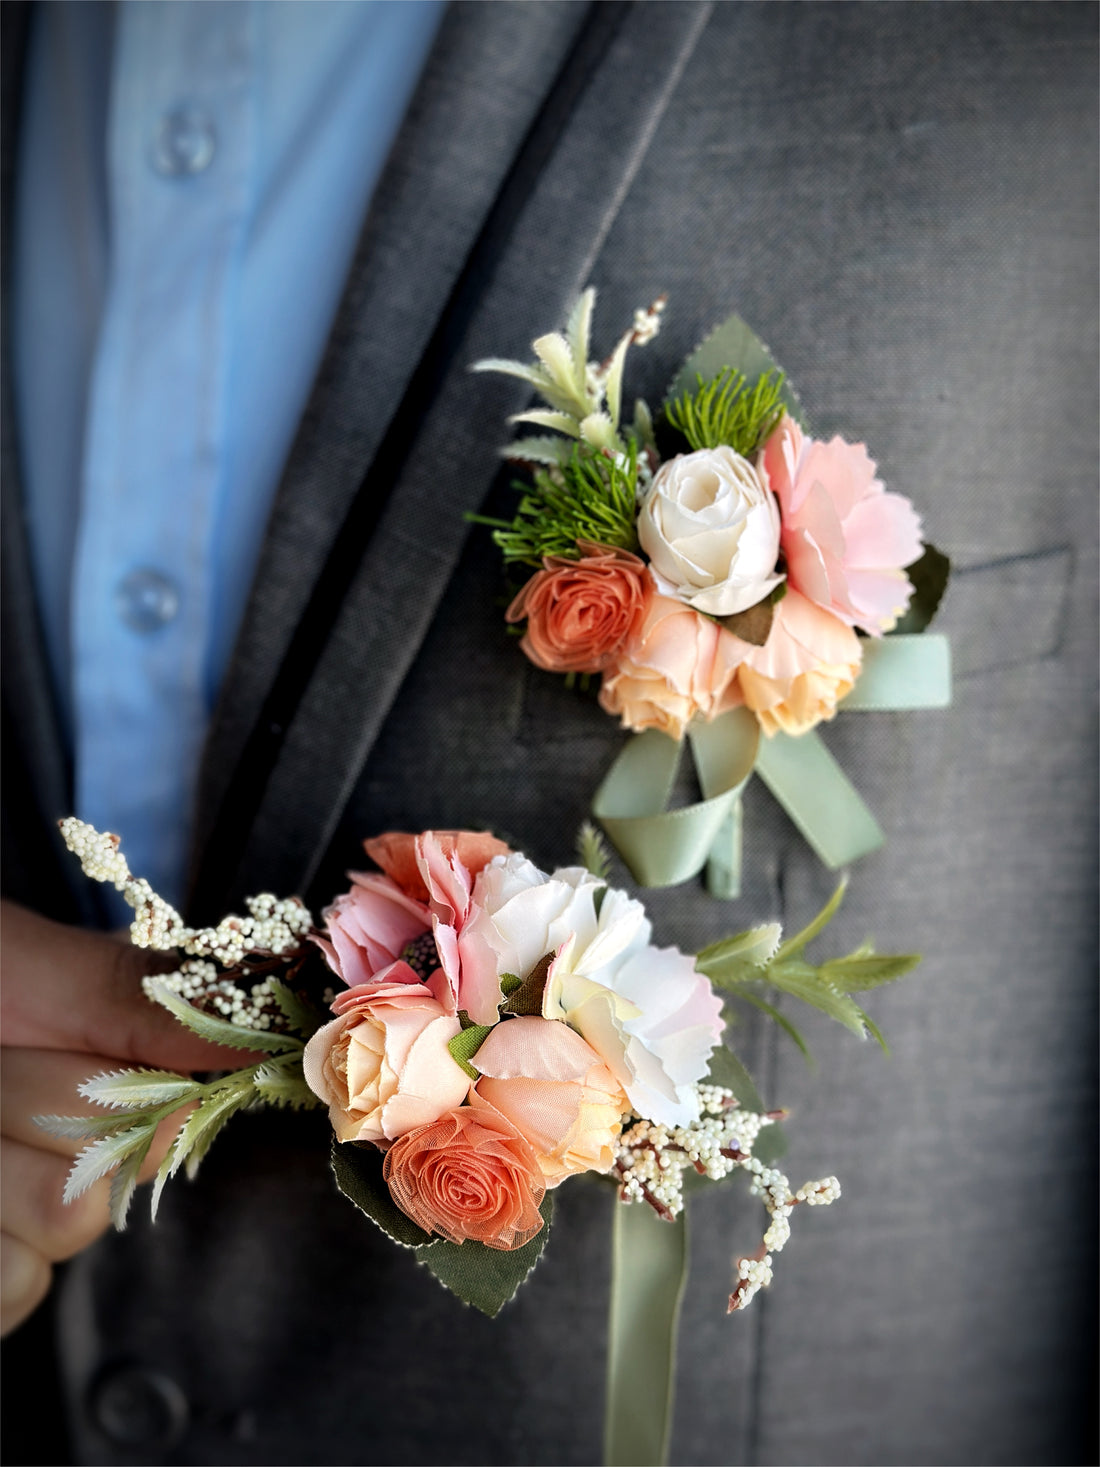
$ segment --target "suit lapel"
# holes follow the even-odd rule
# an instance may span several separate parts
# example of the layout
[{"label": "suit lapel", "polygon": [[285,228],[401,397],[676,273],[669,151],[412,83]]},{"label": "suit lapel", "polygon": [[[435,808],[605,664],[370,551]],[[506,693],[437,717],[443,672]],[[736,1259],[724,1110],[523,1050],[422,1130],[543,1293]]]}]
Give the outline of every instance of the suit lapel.
[{"label": "suit lapel", "polygon": [[[202,912],[239,897],[243,888],[304,889],[326,846],[454,570],[466,533],[463,515],[480,503],[496,471],[500,415],[523,404],[524,389],[469,376],[467,364],[480,355],[524,355],[531,337],[563,318],[569,301],[583,285],[712,7],[686,2],[673,5],[597,6],[549,101],[530,130],[472,258],[468,261],[425,361],[367,476],[366,536],[353,543],[354,572],[340,589],[323,642],[296,649],[310,659],[285,707],[268,702],[266,713],[278,732],[254,724],[207,843],[197,904]],[[255,816],[239,798],[254,771]],[[500,8],[479,7],[487,25]],[[280,675],[293,671],[294,645]]]}]

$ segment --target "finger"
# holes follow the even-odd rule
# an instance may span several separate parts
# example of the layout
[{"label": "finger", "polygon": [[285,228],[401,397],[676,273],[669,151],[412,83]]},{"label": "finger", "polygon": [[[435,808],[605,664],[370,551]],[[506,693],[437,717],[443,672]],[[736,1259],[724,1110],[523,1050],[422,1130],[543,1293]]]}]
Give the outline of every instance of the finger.
[{"label": "finger", "polygon": [[112,938],[51,922],[14,904],[3,903],[3,1010],[5,1041],[9,1046],[82,1051],[134,1063],[184,1070],[237,1068],[259,1057],[205,1042],[177,1023],[165,1009],[147,999],[141,987],[142,976],[156,969],[155,956]]},{"label": "finger", "polygon": [[109,1226],[109,1180],[101,1178],[79,1197],[68,1203],[63,1200],[65,1182],[69,1169],[68,1159],[5,1137],[0,1140],[0,1182],[2,1186],[1,1229],[26,1244],[50,1262],[58,1262],[74,1255],[96,1239]]},{"label": "finger", "polygon": [[46,1259],[27,1243],[4,1232],[0,1232],[0,1333],[5,1335],[25,1320],[44,1298],[50,1287],[52,1271]]},{"label": "finger", "polygon": [[[5,1048],[0,1073],[0,1134],[29,1146],[71,1159],[88,1145],[90,1139],[55,1135],[35,1123],[35,1117],[57,1115],[103,1118],[112,1112],[79,1094],[79,1086],[93,1076],[120,1068],[118,1060],[59,1051]],[[187,1113],[185,1107],[161,1123],[142,1172],[143,1177],[152,1175]],[[124,1112],[114,1112],[122,1120]]]}]

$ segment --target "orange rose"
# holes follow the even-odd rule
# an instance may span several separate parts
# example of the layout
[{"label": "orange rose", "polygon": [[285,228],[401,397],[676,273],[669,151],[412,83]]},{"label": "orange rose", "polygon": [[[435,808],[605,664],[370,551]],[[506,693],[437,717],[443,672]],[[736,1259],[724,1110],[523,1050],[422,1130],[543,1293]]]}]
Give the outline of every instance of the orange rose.
[{"label": "orange rose", "polygon": [[583,558],[545,557],[544,567],[527,582],[508,609],[507,620],[514,623],[527,618],[527,630],[520,647],[534,664],[551,672],[600,672],[610,665],[631,631],[643,607],[645,567],[640,558],[624,550],[578,541]]},{"label": "orange rose", "polygon": [[431,899],[423,868],[425,860],[422,849],[425,835],[435,838],[444,857],[455,857],[473,878],[495,855],[510,855],[510,848],[487,832],[471,831],[431,831],[416,835],[403,832],[388,832],[362,842],[367,854],[408,896],[427,904]]},{"label": "orange rose", "polygon": [[600,705],[609,713],[620,716],[623,726],[638,731],[653,726],[678,741],[695,716],[709,720],[741,703],[735,675],[746,645],[718,624],[677,599],[664,596],[649,589],[643,615],[614,666],[605,672],[599,697]]},{"label": "orange rose", "polygon": [[531,1016],[511,1019],[494,1027],[472,1062],[482,1075],[476,1091],[511,1121],[531,1144],[548,1185],[553,1188],[571,1174],[588,1170],[607,1172],[614,1163],[614,1142],[620,1133],[622,1116],[631,1106],[620,1085],[598,1054],[567,1024]]},{"label": "orange rose", "polygon": [[435,1121],[403,1135],[385,1154],[383,1174],[395,1203],[421,1227],[459,1245],[468,1239],[502,1251],[521,1247],[541,1230],[544,1221],[538,1209],[546,1190],[534,1152],[513,1125],[473,1092],[468,1105],[452,1110]]},{"label": "orange rose", "polygon": [[738,680],[745,704],[756,714],[763,732],[770,737],[780,730],[793,737],[834,716],[838,702],[850,692],[860,672],[862,654],[859,639],[849,626],[792,589],[777,603],[771,630],[763,648],[742,644],[744,659],[738,671]]}]

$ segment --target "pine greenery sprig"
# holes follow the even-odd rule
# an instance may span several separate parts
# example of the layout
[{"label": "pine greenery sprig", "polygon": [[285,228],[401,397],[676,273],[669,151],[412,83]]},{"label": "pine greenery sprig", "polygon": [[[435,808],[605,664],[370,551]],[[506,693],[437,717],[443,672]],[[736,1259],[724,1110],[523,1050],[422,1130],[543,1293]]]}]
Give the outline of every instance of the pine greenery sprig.
[{"label": "pine greenery sprig", "polygon": [[578,557],[578,540],[635,551],[638,547],[636,529],[638,464],[636,445],[629,441],[625,453],[617,454],[576,446],[569,461],[554,469],[536,469],[532,486],[516,484],[522,495],[516,515],[511,521],[483,516],[470,516],[471,521],[492,527],[494,541],[501,550],[505,560],[540,567],[545,556]]},{"label": "pine greenery sprig", "polygon": [[760,376],[750,390],[743,373],[727,366],[708,382],[696,373],[697,389],[667,403],[665,411],[668,423],[685,437],[693,451],[726,445],[745,458],[752,455],[778,422],[784,410],[781,395],[785,377],[781,372],[768,372]]}]

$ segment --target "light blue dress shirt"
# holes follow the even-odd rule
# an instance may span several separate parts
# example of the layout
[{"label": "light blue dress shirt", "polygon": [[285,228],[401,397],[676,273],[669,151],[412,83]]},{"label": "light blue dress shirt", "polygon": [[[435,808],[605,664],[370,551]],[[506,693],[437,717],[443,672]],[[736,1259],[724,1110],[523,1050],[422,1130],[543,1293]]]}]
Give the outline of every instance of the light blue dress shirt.
[{"label": "light blue dress shirt", "polygon": [[29,55],[15,223],[15,382],[33,563],[51,664],[74,755],[76,814],[121,836],[132,867],[171,900],[181,891],[202,740],[243,611],[272,498],[322,354],[366,208],[425,61],[443,10],[442,0],[229,0],[69,4],[40,5]]}]

